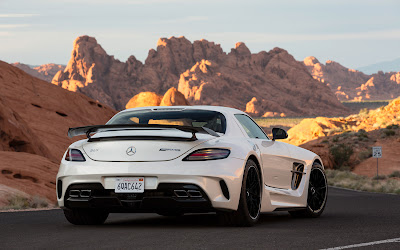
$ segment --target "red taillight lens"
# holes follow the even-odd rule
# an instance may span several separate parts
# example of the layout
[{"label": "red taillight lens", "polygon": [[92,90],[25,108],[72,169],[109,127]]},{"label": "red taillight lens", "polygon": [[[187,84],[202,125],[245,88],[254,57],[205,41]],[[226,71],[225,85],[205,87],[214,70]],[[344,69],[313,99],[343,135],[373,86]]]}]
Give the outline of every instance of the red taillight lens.
[{"label": "red taillight lens", "polygon": [[68,149],[65,158],[66,161],[78,161],[83,162],[81,161],[86,161],[81,151],[77,149]]},{"label": "red taillight lens", "polygon": [[199,161],[210,160],[223,159],[228,157],[230,153],[230,150],[226,149],[201,149],[196,151],[195,151],[183,159],[185,161]]}]

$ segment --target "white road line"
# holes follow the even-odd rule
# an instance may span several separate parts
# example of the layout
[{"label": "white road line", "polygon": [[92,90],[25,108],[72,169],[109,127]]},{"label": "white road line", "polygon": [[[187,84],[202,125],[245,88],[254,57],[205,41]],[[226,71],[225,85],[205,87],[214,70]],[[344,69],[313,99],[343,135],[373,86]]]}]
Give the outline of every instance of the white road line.
[{"label": "white road line", "polygon": [[320,250],[336,250],[352,248],[362,247],[374,245],[380,244],[391,243],[400,243],[400,238],[393,238],[395,239],[390,239],[378,241],[364,243],[349,245],[345,246],[341,246],[332,248],[322,249]]}]

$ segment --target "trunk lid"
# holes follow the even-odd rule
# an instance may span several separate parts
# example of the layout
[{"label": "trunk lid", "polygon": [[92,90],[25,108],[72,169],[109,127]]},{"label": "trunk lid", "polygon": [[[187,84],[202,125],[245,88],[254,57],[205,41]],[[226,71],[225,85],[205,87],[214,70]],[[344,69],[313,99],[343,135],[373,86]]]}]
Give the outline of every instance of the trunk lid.
[{"label": "trunk lid", "polygon": [[171,141],[158,139],[144,140],[143,139],[137,140],[125,140],[113,139],[109,140],[106,138],[115,137],[140,136],[160,136],[182,138],[191,138],[191,133],[170,129],[163,130],[157,129],[152,129],[142,130],[136,129],[134,130],[108,131],[99,132],[92,136],[92,138],[105,138],[105,140],[101,141],[86,142],[83,146],[84,151],[92,160],[112,162],[137,162],[160,161],[166,161],[174,159],[182,155],[194,147],[206,141],[213,139],[214,137],[210,135],[198,133],[196,134],[197,140],[193,141]]}]

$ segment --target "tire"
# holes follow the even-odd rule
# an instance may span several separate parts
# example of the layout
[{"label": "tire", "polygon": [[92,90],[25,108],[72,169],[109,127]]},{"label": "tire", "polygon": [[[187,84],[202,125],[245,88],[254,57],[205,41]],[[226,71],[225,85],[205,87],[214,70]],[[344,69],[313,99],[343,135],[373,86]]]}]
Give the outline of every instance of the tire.
[{"label": "tire", "polygon": [[222,212],[218,212],[219,218],[223,225],[238,226],[247,226],[247,227],[255,225],[259,219],[260,215],[261,201],[262,188],[260,174],[257,166],[255,162],[251,160],[248,160],[245,167],[244,172],[242,183],[241,192],[237,211]]},{"label": "tire", "polygon": [[307,206],[305,209],[293,211],[288,211],[292,217],[309,218],[315,218],[320,216],[323,212],[325,208],[327,200],[328,192],[327,178],[326,177],[325,172],[322,167],[318,162],[314,162],[310,174],[307,201]]},{"label": "tire", "polygon": [[109,214],[108,212],[101,211],[97,210],[81,209],[64,209],[64,214],[67,220],[71,223],[75,225],[96,225],[103,224],[106,220]]}]

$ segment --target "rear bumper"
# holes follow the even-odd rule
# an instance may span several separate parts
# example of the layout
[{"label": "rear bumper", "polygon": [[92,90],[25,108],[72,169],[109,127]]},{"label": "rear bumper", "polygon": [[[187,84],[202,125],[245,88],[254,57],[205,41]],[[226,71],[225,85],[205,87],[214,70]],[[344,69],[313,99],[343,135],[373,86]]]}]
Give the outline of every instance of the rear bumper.
[{"label": "rear bumper", "polygon": [[[105,208],[113,212],[154,212],[156,207],[162,210],[175,209],[182,209],[189,212],[206,211],[217,209],[237,210],[245,161],[241,159],[231,157],[221,160],[194,162],[187,162],[179,160],[160,162],[98,162],[89,160],[85,162],[70,162],[62,161],[57,178],[58,203],[60,207],[67,208],[80,207]],[[145,181],[145,193],[135,201],[131,196],[130,201],[114,195],[115,177],[121,176],[144,177]],[[164,189],[165,185],[183,185],[195,185],[203,194],[202,199],[185,199],[170,195],[145,197],[148,194],[155,193]],[[79,199],[69,197],[68,193],[73,184],[97,184],[108,193]]]},{"label": "rear bumper", "polygon": [[[68,187],[63,208],[68,209],[84,208],[91,209],[101,209],[110,212],[171,212],[175,213],[202,212],[209,212],[214,210],[208,198],[203,190],[197,186],[189,184],[160,184],[157,190],[147,191],[140,194],[117,194],[112,190],[105,189],[99,184],[74,184]],[[71,192],[77,194],[80,190],[84,190],[85,198],[78,195],[75,197],[70,197]],[[193,195],[175,195],[175,190],[185,193],[187,191]],[[87,193],[90,189],[90,194]]]}]

